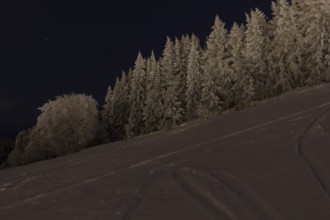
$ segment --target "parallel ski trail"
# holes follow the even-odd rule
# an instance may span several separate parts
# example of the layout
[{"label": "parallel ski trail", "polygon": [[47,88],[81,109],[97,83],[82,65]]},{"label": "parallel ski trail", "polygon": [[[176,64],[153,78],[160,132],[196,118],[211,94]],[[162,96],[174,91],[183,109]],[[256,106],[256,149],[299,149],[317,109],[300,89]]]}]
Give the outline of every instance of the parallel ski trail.
[{"label": "parallel ski trail", "polygon": [[259,216],[258,217],[262,216],[264,217],[260,219],[281,220],[285,219],[267,202],[254,191],[252,190],[245,184],[234,176],[225,173],[217,174],[212,173],[210,174],[220,182],[225,185],[232,191],[236,194],[243,200],[247,201],[252,204],[248,205],[258,210],[257,212],[259,212]]},{"label": "parallel ski trail", "polygon": [[201,205],[205,207],[219,219],[223,219],[238,220],[242,219],[249,220],[258,220],[256,219],[265,220],[267,219],[272,220],[282,220],[283,218],[265,201],[253,191],[231,175],[225,174],[217,175],[200,170],[193,170],[189,168],[183,168],[175,171],[174,172],[175,179],[194,197],[199,201]]},{"label": "parallel ski trail", "polygon": [[138,188],[135,191],[124,210],[117,214],[120,220],[129,220],[133,219],[137,212],[143,201],[147,196],[147,195],[151,188],[155,180],[162,172],[160,169],[154,169],[149,172],[149,173],[142,185]]},{"label": "parallel ski trail", "polygon": [[175,180],[188,192],[197,200],[199,201],[199,204],[211,212],[216,218],[221,219],[235,220],[239,220],[239,217],[221,200],[214,195],[213,196],[212,192],[194,179],[191,174],[187,174],[184,172],[186,172],[188,168],[184,168],[184,169],[175,170],[173,174],[174,174]]}]

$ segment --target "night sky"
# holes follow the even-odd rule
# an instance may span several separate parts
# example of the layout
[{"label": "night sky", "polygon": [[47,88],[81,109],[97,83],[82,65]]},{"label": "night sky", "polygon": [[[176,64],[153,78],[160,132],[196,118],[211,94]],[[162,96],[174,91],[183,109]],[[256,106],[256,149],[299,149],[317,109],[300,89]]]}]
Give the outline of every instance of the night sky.
[{"label": "night sky", "polygon": [[102,106],[108,86],[114,84],[115,78],[134,64],[138,51],[142,52],[144,56],[148,56],[153,49],[158,57],[162,52],[167,36],[173,37],[194,33],[203,41],[210,31],[215,15],[219,15],[229,29],[234,21],[240,23],[245,22],[245,13],[257,7],[266,13],[270,17],[270,10],[271,0],[214,0],[192,1],[183,0],[153,1],[119,1],[115,3],[111,1],[67,1],[63,3],[56,1],[22,1],[1,2],[0,25],[0,136],[14,136],[19,131],[34,125],[39,114],[38,108],[50,99],[66,93],[85,93],[94,96]]}]

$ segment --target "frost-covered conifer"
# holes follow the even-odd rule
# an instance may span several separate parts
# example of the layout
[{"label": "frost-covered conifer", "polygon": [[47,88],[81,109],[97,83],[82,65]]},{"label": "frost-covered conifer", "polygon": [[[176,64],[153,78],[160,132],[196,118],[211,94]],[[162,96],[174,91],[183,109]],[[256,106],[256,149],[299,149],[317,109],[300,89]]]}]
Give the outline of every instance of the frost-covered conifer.
[{"label": "frost-covered conifer", "polygon": [[113,118],[113,91],[111,87],[112,86],[109,86],[107,92],[105,99],[105,104],[103,105],[103,109],[101,113],[101,117],[103,125],[106,131],[105,132],[107,137],[106,138],[105,142],[107,142],[111,140],[111,136],[113,132],[113,128],[112,124]]},{"label": "frost-covered conifer", "polygon": [[329,41],[330,35],[330,2],[326,0],[301,0],[295,2],[298,15],[298,20],[304,39],[303,44],[305,52],[304,54],[305,56],[303,62],[306,67],[306,82],[308,85],[312,85],[320,83],[326,80],[329,69],[328,63],[329,56],[328,54],[330,45]]},{"label": "frost-covered conifer", "polygon": [[[201,55],[200,46],[197,42],[199,42],[197,40],[193,40],[189,55],[187,71],[187,80],[186,101],[187,105],[186,107],[187,115],[187,119],[190,120],[196,119],[198,116],[198,107],[200,103],[201,95],[201,86],[202,64],[202,59]],[[193,38],[197,38],[195,37],[193,36]]]},{"label": "frost-covered conifer", "polygon": [[23,156],[24,154],[24,149],[26,148],[30,141],[31,132],[33,131],[33,128],[28,128],[30,129],[23,130],[18,133],[15,140],[15,145],[14,147],[8,156],[7,161],[7,162],[10,167],[14,167],[26,163]]},{"label": "frost-covered conifer", "polygon": [[266,70],[266,57],[265,50],[267,43],[267,24],[265,16],[263,12],[258,9],[255,10],[251,11],[250,15],[246,15],[247,19],[247,28],[245,34],[245,60],[246,62],[245,67],[249,74],[253,77],[255,92],[255,99],[261,99],[266,98],[270,91],[266,91],[267,78],[268,76]]},{"label": "frost-covered conifer", "polygon": [[164,50],[162,55],[161,64],[161,71],[164,76],[165,79],[171,79],[174,74],[175,55],[174,54],[174,45],[172,41],[168,36],[167,38]]},{"label": "frost-covered conifer", "polygon": [[163,110],[162,101],[160,97],[161,93],[161,80],[159,63],[156,59],[154,53],[152,52],[151,56],[148,60],[149,66],[147,73],[147,79],[146,96],[146,100],[144,109],[143,113],[145,128],[146,133],[155,131],[159,130],[160,126],[160,120],[163,114]]},{"label": "frost-covered conifer", "polygon": [[28,128],[30,129],[23,130],[18,133],[15,140],[15,148],[20,150],[24,150],[24,149],[28,144],[30,140],[30,136],[32,131],[33,131],[33,128]]},{"label": "frost-covered conifer", "polygon": [[162,128],[168,129],[176,126],[180,123],[182,116],[182,105],[179,99],[179,76],[175,69],[176,61],[174,46],[173,42],[168,37],[167,40],[161,61],[161,71],[163,82],[162,91],[163,111],[163,115],[160,123],[161,123]]},{"label": "frost-covered conifer", "polygon": [[253,78],[245,68],[246,63],[245,62],[245,56],[244,52],[245,44],[245,35],[244,37],[245,28],[243,25],[239,26],[235,22],[229,34],[228,42],[229,54],[229,80],[231,85],[231,89],[229,90],[227,98],[229,99],[229,107],[233,107],[239,109],[249,105],[252,101],[254,96],[254,85]]},{"label": "frost-covered conifer", "polygon": [[189,55],[191,47],[192,41],[189,35],[183,35],[180,40],[181,50],[181,60],[183,68],[185,68],[185,73],[187,70]]},{"label": "frost-covered conifer", "polygon": [[146,94],[145,90],[146,90],[145,84],[146,78],[146,62],[141,53],[139,52],[131,78],[130,87],[130,95],[129,99],[130,105],[130,113],[127,126],[126,124],[126,136],[129,137],[137,135],[143,133],[144,124],[143,117],[143,111],[145,102]]},{"label": "frost-covered conifer", "polygon": [[[230,86],[228,84],[228,78],[229,74],[228,63],[227,34],[227,30],[225,29],[225,25],[218,16],[216,16],[214,24],[212,27],[212,30],[206,41],[206,49],[203,58],[204,62],[203,67],[203,71],[208,73],[211,78],[215,85],[209,88],[216,91],[209,91],[213,93],[218,97],[218,100],[222,100],[227,101],[226,97]],[[221,102],[216,102],[219,104]]]},{"label": "frost-covered conifer", "polygon": [[221,103],[216,93],[216,86],[209,72],[203,72],[203,74],[201,77],[201,98],[200,103],[198,109],[198,113],[199,117],[204,118],[210,118],[214,116],[219,114],[221,111]]},{"label": "frost-covered conifer", "polygon": [[302,42],[302,37],[299,31],[295,18],[294,11],[287,1],[288,0],[278,0],[278,2],[272,5],[274,19],[273,25],[275,26],[272,40],[270,44],[270,48],[268,57],[269,65],[269,69],[273,78],[274,82],[274,88],[275,94],[278,93],[283,92],[302,85],[302,80],[303,76],[300,68],[301,50],[303,49],[301,44]]},{"label": "frost-covered conifer", "polygon": [[111,131],[110,136],[112,141],[115,141],[124,139],[125,135],[125,126],[128,122],[128,120],[130,112],[128,100],[129,100],[129,95],[126,86],[126,76],[124,72],[120,81],[118,78],[117,78],[112,97],[111,102],[111,115],[109,123],[110,129]]},{"label": "frost-covered conifer", "polygon": [[178,38],[175,39],[174,50],[175,57],[174,70],[175,74],[177,78],[177,85],[178,99],[181,104],[183,111],[183,116],[182,120],[184,120],[184,116],[185,114],[184,112],[186,104],[185,101],[186,88],[187,70],[187,57],[184,50],[183,46],[181,42]]}]

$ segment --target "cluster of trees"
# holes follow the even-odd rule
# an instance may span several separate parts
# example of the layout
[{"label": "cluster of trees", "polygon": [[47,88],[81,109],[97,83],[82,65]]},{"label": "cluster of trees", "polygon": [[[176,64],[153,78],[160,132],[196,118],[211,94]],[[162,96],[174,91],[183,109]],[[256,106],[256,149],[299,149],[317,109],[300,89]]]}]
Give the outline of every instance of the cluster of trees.
[{"label": "cluster of trees", "polygon": [[318,84],[330,81],[330,2],[323,0],[302,0],[296,1],[278,0],[272,3],[273,18],[269,21],[261,10],[255,9],[246,15],[246,24],[239,25],[235,23],[229,31],[223,22],[217,17],[203,48],[195,35],[172,39],[168,37],[161,57],[157,59],[153,53],[146,59],[139,52],[134,67],[117,79],[113,89],[109,86],[102,112],[98,112],[96,101],[91,96],[73,94],[59,97],[54,101],[50,101],[41,108],[41,114],[34,128],[20,133],[17,137],[14,149],[7,160],[11,166],[19,164],[54,157],[76,151],[96,143],[114,141],[142,134],[175,127],[182,123],[199,118],[209,118],[220,114],[227,109],[241,109],[250,105],[256,101],[276,95],[294,88]]},{"label": "cluster of trees", "polygon": [[113,90],[109,88],[102,116],[109,135],[113,141],[145,133],[172,128],[186,121],[190,121],[199,118],[209,118],[219,114],[226,109],[240,109],[250,105],[257,100],[264,99],[298,87],[318,84],[323,82],[330,81],[330,2],[321,0],[301,0],[290,3],[286,0],[280,0],[272,3],[273,18],[269,21],[261,10],[255,9],[246,15],[246,25],[234,24],[229,32],[219,17],[216,17],[212,30],[206,41],[205,47],[201,46],[197,37],[184,35],[180,38],[172,39],[168,38],[161,57],[157,60],[152,52],[149,58],[144,58],[139,52],[134,68],[117,80]]}]

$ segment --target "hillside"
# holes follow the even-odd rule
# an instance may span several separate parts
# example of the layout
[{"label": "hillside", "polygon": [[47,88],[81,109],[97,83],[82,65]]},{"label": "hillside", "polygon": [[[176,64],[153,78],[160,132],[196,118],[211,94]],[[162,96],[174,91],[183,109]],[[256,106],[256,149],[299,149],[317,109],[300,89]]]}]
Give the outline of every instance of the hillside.
[{"label": "hillside", "polygon": [[16,168],[0,171],[0,219],[165,219],[301,219],[330,219],[330,97],[330,85],[326,84],[317,87],[294,90],[281,96],[259,103],[256,107],[237,112],[228,112],[215,119],[203,121],[197,121],[183,125],[173,131],[155,133],[119,142],[99,146],[71,155]]}]

